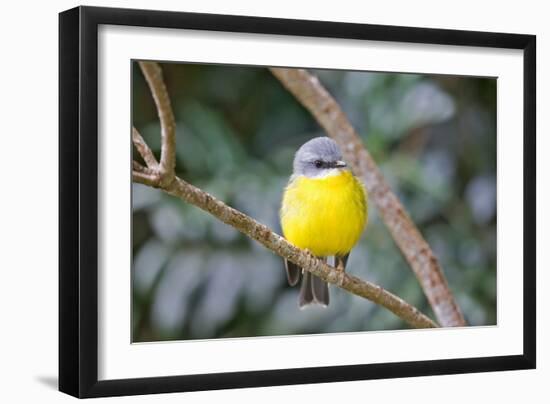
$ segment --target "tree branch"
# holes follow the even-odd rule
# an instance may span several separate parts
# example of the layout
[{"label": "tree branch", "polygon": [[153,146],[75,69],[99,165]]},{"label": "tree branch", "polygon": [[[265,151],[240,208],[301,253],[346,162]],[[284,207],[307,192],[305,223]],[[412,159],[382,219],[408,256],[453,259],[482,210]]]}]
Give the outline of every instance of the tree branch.
[{"label": "tree branch", "polygon": [[[202,209],[227,224],[235,228],[251,238],[257,241],[278,255],[287,259],[329,283],[334,284],[351,293],[370,300],[386,308],[412,326],[418,328],[429,328],[438,327],[436,323],[413,306],[379,286],[355,277],[328,265],[319,259],[287,242],[284,238],[270,230],[267,226],[261,224],[250,217],[220,201],[211,195],[175,176],[168,182],[163,179],[160,168],[149,168],[157,175],[144,172],[146,168],[138,164],[134,164],[133,175],[133,181],[160,189]],[[163,103],[155,102],[160,116],[173,116],[169,100]],[[161,81],[160,67],[155,63],[148,63],[155,66],[149,66],[152,70],[157,71],[156,77]],[[173,144],[162,142],[162,156],[166,147],[175,147],[175,139]],[[134,142],[139,151],[141,137],[133,136]],[[159,85],[158,80],[148,81],[154,95],[155,91],[152,83]],[[140,134],[134,129],[135,134]]]},{"label": "tree branch", "polygon": [[227,205],[213,196],[177,177],[170,185],[164,186],[159,181],[151,183],[149,179],[145,182],[141,176],[134,176],[134,181],[161,189],[166,192],[200,208],[205,211],[260,243],[276,254],[289,260],[324,280],[358,296],[365,298],[387,308],[410,325],[417,328],[432,328],[438,325],[413,306],[379,286],[338,270],[293,245],[267,227],[241,212]]},{"label": "tree branch", "polygon": [[154,155],[149,147],[141,135],[134,126],[132,129],[132,140],[134,145],[143,159],[147,166],[152,169],[156,169],[158,167],[158,163]]},{"label": "tree branch", "polygon": [[451,292],[438,260],[398,199],[390,189],[373,159],[363,145],[361,140],[339,105],[322,85],[317,78],[303,69],[270,68],[271,72],[296,99],[310,112],[324,129],[341,147],[344,159],[352,166],[353,172],[362,179],[366,186],[370,197],[376,205],[391,234],[419,281],[440,323],[444,326],[464,326],[466,322]]},{"label": "tree branch", "polygon": [[162,72],[158,63],[140,61],[139,65],[150,88],[157,109],[161,127],[161,157],[158,171],[160,172],[163,183],[170,183],[173,179],[175,175],[175,154],[176,150],[175,121],[174,115],[172,110],[169,96],[162,76]]}]

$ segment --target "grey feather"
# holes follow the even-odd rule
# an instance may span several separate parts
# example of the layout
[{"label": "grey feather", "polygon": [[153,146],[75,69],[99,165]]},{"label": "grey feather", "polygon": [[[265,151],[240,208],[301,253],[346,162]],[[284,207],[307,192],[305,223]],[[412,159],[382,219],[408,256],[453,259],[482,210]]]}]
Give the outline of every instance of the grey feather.
[{"label": "grey feather", "polygon": [[320,278],[311,274],[312,278],[312,293],[314,301],[325,306],[329,306],[329,295],[328,284]]},{"label": "grey feather", "polygon": [[[304,271],[299,297],[299,307],[302,308],[307,305],[314,303],[320,304],[326,306],[329,304],[329,295],[328,284],[320,278],[307,271]],[[327,258],[320,258],[325,262],[327,262]]]},{"label": "grey feather", "polygon": [[284,261],[285,265],[286,275],[287,273],[287,279],[290,286],[295,286],[298,282],[300,278],[301,268],[299,267],[295,264],[285,259]]},{"label": "grey feather", "polygon": [[301,308],[312,303],[313,302],[312,285],[312,276],[309,272],[305,271],[302,278],[302,282],[299,294],[299,307]]}]

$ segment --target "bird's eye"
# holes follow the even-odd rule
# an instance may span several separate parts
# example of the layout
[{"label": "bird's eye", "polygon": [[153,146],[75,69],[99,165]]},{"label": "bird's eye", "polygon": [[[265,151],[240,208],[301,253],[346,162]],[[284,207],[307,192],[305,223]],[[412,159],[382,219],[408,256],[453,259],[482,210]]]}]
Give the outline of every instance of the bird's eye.
[{"label": "bird's eye", "polygon": [[323,162],[320,160],[316,160],[314,163],[314,164],[317,168],[321,168],[323,166]]}]

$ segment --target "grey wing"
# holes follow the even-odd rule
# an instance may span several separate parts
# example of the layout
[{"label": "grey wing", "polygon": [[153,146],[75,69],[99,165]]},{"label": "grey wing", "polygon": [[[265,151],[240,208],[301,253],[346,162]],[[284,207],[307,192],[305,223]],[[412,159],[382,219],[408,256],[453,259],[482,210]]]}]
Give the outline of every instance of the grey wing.
[{"label": "grey wing", "polygon": [[290,286],[295,286],[298,282],[300,278],[301,268],[299,267],[295,264],[285,259],[284,260],[286,273],[288,282]]}]

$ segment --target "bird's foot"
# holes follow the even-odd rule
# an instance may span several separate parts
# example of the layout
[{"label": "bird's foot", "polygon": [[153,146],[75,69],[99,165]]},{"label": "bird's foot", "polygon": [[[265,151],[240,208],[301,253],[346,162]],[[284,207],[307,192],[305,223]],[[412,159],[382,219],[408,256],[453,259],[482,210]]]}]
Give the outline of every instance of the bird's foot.
[{"label": "bird's foot", "polygon": [[335,268],[338,273],[338,278],[337,283],[339,287],[342,287],[344,282],[345,276],[345,267],[343,261],[339,259],[336,259],[337,263],[337,264],[335,267]]},{"label": "bird's foot", "polygon": [[[303,250],[306,254],[309,260],[311,261],[317,259],[317,257],[313,255],[311,251],[309,249],[305,248]],[[302,267],[302,274],[304,273],[304,269]]]}]

